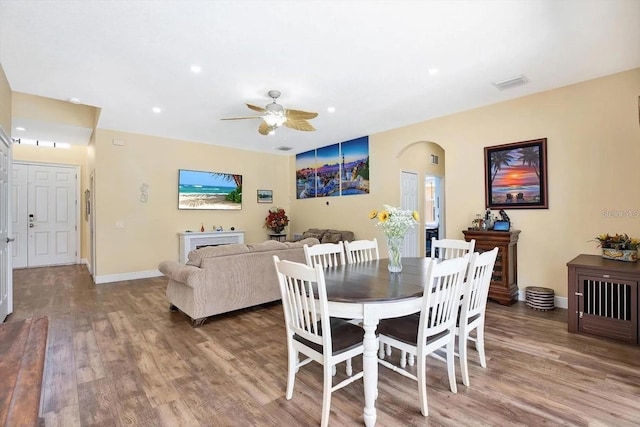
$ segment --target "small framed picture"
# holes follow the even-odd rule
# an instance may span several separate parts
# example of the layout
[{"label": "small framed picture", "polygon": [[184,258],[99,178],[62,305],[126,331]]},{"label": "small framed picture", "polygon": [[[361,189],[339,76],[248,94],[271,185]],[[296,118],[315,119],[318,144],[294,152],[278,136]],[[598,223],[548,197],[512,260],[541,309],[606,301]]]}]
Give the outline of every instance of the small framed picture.
[{"label": "small framed picture", "polygon": [[260,203],[273,203],[273,194],[272,190],[257,190],[257,202]]}]

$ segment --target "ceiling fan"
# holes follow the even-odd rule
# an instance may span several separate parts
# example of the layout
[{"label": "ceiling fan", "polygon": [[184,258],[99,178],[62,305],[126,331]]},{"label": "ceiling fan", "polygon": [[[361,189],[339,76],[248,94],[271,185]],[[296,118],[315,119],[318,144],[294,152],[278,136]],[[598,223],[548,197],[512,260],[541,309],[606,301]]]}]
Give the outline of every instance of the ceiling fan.
[{"label": "ceiling fan", "polygon": [[283,126],[296,130],[303,131],[313,131],[317,130],[307,121],[318,116],[318,113],[290,109],[286,109],[275,101],[280,97],[281,92],[276,90],[270,90],[267,95],[272,98],[273,102],[265,106],[264,108],[250,104],[246,104],[248,108],[262,114],[259,116],[251,116],[228,118],[224,118],[220,120],[233,120],[254,119],[256,118],[263,119],[257,131],[263,135],[272,135],[278,127]]}]

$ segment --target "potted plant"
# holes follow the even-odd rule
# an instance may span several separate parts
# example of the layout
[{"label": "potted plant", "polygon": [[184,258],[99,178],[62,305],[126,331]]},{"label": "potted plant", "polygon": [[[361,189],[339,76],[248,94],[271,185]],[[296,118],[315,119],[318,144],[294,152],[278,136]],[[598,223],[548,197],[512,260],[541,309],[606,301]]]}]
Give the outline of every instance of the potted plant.
[{"label": "potted plant", "polygon": [[289,221],[284,209],[278,207],[274,207],[269,210],[269,214],[265,219],[264,227],[271,229],[276,234],[282,233],[284,227],[288,225]]},{"label": "potted plant", "polygon": [[630,262],[638,261],[638,249],[640,246],[640,239],[630,237],[626,234],[618,234],[612,235],[608,234],[601,234],[594,239],[599,242],[599,245],[602,249],[602,257],[604,258]]}]

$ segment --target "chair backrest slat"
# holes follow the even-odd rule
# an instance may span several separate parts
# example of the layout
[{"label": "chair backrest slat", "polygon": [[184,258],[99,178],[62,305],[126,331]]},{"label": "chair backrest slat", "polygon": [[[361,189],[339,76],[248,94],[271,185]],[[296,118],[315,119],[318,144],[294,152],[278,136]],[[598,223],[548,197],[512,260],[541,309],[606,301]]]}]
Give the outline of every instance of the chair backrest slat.
[{"label": "chair backrest slat", "polygon": [[485,311],[488,294],[493,271],[498,251],[497,247],[492,250],[484,252],[480,254],[476,252],[470,262],[469,270],[466,281],[462,305],[462,312],[461,317],[468,318],[472,317]]},{"label": "chair backrest slat", "polygon": [[344,242],[345,250],[347,258],[347,262],[350,264],[375,260],[379,260],[379,251],[376,237],[371,240],[358,240],[350,242]]},{"label": "chair backrest slat", "polygon": [[443,260],[461,257],[468,253],[472,254],[474,252],[475,244],[475,239],[472,239],[468,242],[464,240],[450,239],[440,239],[432,238],[431,245],[431,258],[436,259]]},{"label": "chair backrest slat", "polygon": [[471,256],[468,254],[463,257],[443,261],[438,263],[434,262],[430,264],[427,276],[427,286],[424,291],[423,304],[419,326],[419,336],[425,340],[429,337],[440,333],[450,328],[455,324],[463,288],[464,276]]},{"label": "chair backrest slat", "polygon": [[[287,333],[291,335],[297,334],[301,337],[324,347],[327,351],[331,351],[331,340],[325,337],[331,337],[326,289],[322,267],[318,265],[312,267],[291,261],[281,260],[276,256],[273,257],[280,288]],[[320,321],[327,318],[326,322]]]},{"label": "chair backrest slat", "polygon": [[306,244],[303,246],[307,265],[312,267],[318,264],[324,268],[344,265],[346,262],[344,247],[342,241],[335,243],[327,243],[310,246]]}]

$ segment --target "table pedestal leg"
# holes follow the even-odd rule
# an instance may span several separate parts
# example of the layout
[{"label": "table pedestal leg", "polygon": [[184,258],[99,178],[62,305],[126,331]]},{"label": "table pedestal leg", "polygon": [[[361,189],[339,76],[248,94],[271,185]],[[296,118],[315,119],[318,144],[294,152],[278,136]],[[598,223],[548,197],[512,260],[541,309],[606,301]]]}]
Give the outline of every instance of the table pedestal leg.
[{"label": "table pedestal leg", "polygon": [[363,323],[364,334],[363,345],[364,345],[363,364],[364,376],[363,374],[365,405],[363,415],[365,426],[372,427],[375,425],[377,416],[375,406],[375,401],[377,397],[378,366],[377,355],[378,349],[375,332],[377,327],[376,323],[372,324]]}]

